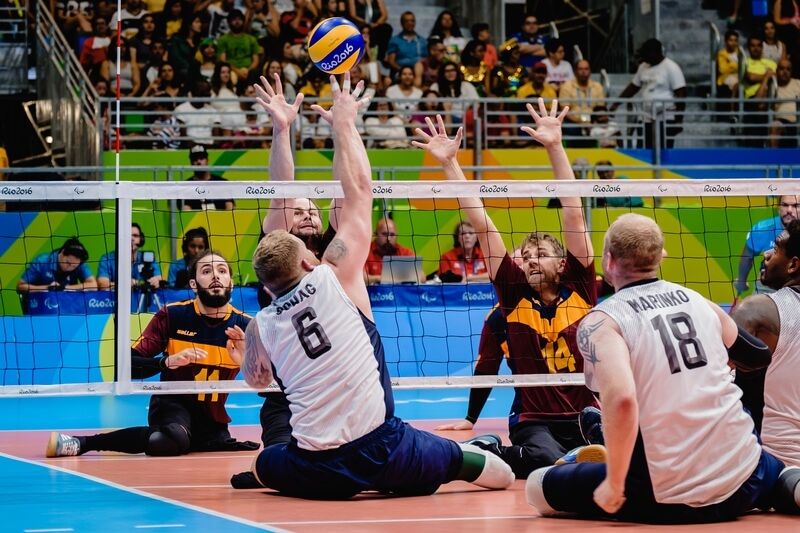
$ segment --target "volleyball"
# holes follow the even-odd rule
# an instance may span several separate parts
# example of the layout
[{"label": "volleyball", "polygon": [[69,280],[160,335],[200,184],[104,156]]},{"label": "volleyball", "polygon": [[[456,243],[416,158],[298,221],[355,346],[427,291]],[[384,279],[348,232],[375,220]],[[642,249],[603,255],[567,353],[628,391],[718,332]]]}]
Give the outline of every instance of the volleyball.
[{"label": "volleyball", "polygon": [[359,62],[363,55],[366,47],[360,30],[353,22],[341,17],[332,17],[324,20],[317,24],[309,34],[307,46],[310,59],[322,71],[329,74],[341,74],[348,71]]}]

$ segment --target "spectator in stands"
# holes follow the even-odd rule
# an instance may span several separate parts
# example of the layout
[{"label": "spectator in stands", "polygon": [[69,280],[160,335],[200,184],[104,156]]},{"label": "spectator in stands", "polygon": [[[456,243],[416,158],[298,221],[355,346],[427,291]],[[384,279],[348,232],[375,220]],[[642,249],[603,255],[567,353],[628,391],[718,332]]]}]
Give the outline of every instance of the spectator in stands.
[{"label": "spectator in stands", "polygon": [[320,119],[319,114],[312,111],[310,103],[303,102],[303,111],[299,116],[300,127],[297,129],[301,145],[305,149],[329,149],[333,148],[332,132],[330,125],[327,121]]},{"label": "spectator in stands", "polygon": [[170,39],[175,35],[179,33],[186,18],[188,13],[184,12],[183,0],[167,0],[164,9],[158,16],[158,21],[166,39]]},{"label": "spectator in stands", "polygon": [[[592,123],[592,114],[594,107],[605,106],[603,86],[598,82],[591,79],[591,66],[587,60],[579,60],[575,66],[574,78],[565,81],[561,86],[559,92],[559,104],[570,107],[563,126],[565,136],[588,136]],[[586,143],[568,139],[568,146],[575,147],[586,147]]]},{"label": "spectator in stands", "polygon": [[216,65],[214,73],[211,80],[211,94],[214,99],[210,104],[219,114],[224,136],[230,136],[233,129],[242,124],[236,122],[242,118],[239,115],[240,109],[236,86],[233,81],[233,72],[230,64],[221,60]]},{"label": "spectator in stands", "polygon": [[[365,87],[363,94],[364,97],[368,97],[372,100],[375,96],[377,92],[376,88],[376,84],[371,82],[365,75],[366,67],[363,62],[353,66],[350,70],[351,83],[353,87],[361,81],[364,81]],[[364,116],[367,112],[367,108],[360,108],[356,120],[356,124],[357,130],[363,135],[367,134],[364,125]],[[287,96],[286,99],[291,101],[294,99]]]},{"label": "spectator in stands", "polygon": [[794,77],[800,77],[797,70],[800,69],[800,0],[775,0],[773,7],[773,20],[776,26],[776,30],[777,38],[783,42],[787,48],[787,54],[793,59],[793,73]]},{"label": "spectator in stands", "polygon": [[[134,222],[131,226],[131,288],[146,283],[153,288],[159,288],[162,282],[161,270],[158,261],[149,261],[141,249],[145,243],[145,235],[139,224]],[[97,281],[100,290],[113,290],[117,282],[117,264],[116,251],[112,251],[103,255],[99,261]]]},{"label": "spectator in stands", "polygon": [[[178,209],[183,211],[194,210],[224,210],[231,211],[234,207],[234,201],[230,199],[208,200],[210,199],[197,199],[195,200],[178,200],[177,205]],[[195,145],[189,151],[190,164],[193,166],[205,167],[209,165],[209,155],[204,145]],[[187,181],[197,182],[212,181],[227,181],[223,177],[216,174],[212,174],[209,170],[197,170]]]},{"label": "spectator in stands", "polygon": [[[92,1],[57,0],[55,3],[55,19],[68,41],[75,42],[77,36],[81,33],[91,33],[92,29],[91,23],[96,15]],[[51,8],[54,3],[50,2]]]},{"label": "spectator in stands", "polygon": [[763,58],[770,59],[777,64],[782,60],[788,58],[786,46],[782,41],[777,38],[776,33],[777,32],[775,24],[773,21],[768,20],[763,23]]},{"label": "spectator in stands", "polygon": [[196,80],[190,93],[191,99],[178,105],[175,110],[175,115],[184,127],[183,137],[189,137],[195,144],[209,145],[213,144],[214,131],[222,122],[220,116],[207,101],[200,101],[196,99],[209,99],[211,95],[211,86],[209,82],[204,80]]},{"label": "spectator in stands", "polygon": [[532,98],[537,99],[541,96],[545,101],[545,105],[549,106],[551,101],[557,97],[557,91],[555,87],[546,83],[547,71],[547,66],[542,62],[538,62],[530,69],[530,81],[521,86],[517,92],[516,97],[520,99],[528,99]]},{"label": "spectator in stands", "polygon": [[591,128],[589,128],[589,136],[592,140],[594,146],[602,148],[616,148],[620,146],[621,141],[620,136],[621,130],[618,123],[612,120],[607,108],[604,104],[594,107],[591,114],[592,120]]},{"label": "spectator in stands", "polygon": [[341,17],[346,18],[349,16],[348,9],[347,0],[314,0],[319,12],[318,18],[320,21],[333,17]]},{"label": "spectator in stands", "polygon": [[371,242],[369,253],[365,265],[365,269],[369,284],[380,283],[383,264],[383,258],[389,256],[415,256],[414,251],[397,243],[397,231],[395,223],[390,216],[385,216],[377,222],[375,230],[375,239]]},{"label": "spectator in stands", "polygon": [[428,89],[438,81],[439,73],[445,61],[446,48],[439,37],[430,37],[427,42],[428,55],[416,63],[414,67],[415,71],[415,85],[424,90]]},{"label": "spectator in stands", "polygon": [[115,33],[116,31],[118,19],[121,22],[122,36],[126,39],[130,39],[136,36],[140,29],[140,20],[144,15],[148,13],[144,8],[142,0],[126,0],[124,8],[119,12],[114,13],[110,21],[109,25]]},{"label": "spectator in stands", "polygon": [[393,101],[393,105],[399,116],[405,121],[409,120],[412,113],[417,107],[417,103],[422,96],[422,90],[414,85],[415,75],[413,67],[409,66],[402,66],[397,73],[397,82],[389,87],[386,91],[385,96]]},{"label": "spectator in stands", "polygon": [[471,40],[466,45],[461,54],[460,64],[459,68],[465,81],[473,85],[479,96],[487,96],[489,89],[489,70],[483,59],[486,52],[485,44],[475,40]]},{"label": "spectator in stands", "polygon": [[274,1],[270,0],[253,0],[247,9],[245,19],[245,27],[247,32],[251,34],[256,38],[258,43],[264,52],[271,51],[273,56],[276,50],[280,50],[280,27],[279,23],[280,17],[280,12],[276,9]]},{"label": "spectator in stands", "polygon": [[305,98],[317,98],[321,100],[320,105],[327,109],[332,103],[332,89],[329,80],[329,76],[316,69],[312,69],[307,76],[307,81],[302,87],[299,92],[303,94]]},{"label": "spectator in stands", "polygon": [[365,132],[369,138],[367,146],[373,148],[399,149],[411,147],[406,128],[406,121],[400,116],[396,114],[393,102],[384,100],[380,101],[374,100],[369,107],[369,112],[373,115],[366,118],[364,122]]},{"label": "spectator in stands", "polygon": [[555,38],[548,40],[545,49],[548,57],[542,61],[547,67],[547,74],[546,83],[552,85],[558,89],[564,82],[574,79],[573,67],[569,62],[564,60],[565,54],[565,48],[563,43],[559,38]]},{"label": "spectator in stands", "polygon": [[267,83],[275,89],[275,74],[279,75],[284,96],[289,101],[294,101],[296,95],[296,91],[293,85],[287,82],[285,75],[285,71],[281,62],[276,59],[271,59],[265,63],[262,75],[267,81]]},{"label": "spectator in stands", "polygon": [[[642,91],[644,133],[645,131],[644,148],[654,148],[655,128],[659,126],[660,120],[666,121],[666,132],[661,135],[661,147],[672,148],[675,142],[675,136],[682,131],[683,113],[685,106],[683,99],[688,95],[684,75],[679,65],[669,58],[665,57],[662,43],[656,39],[647,39],[636,53],[642,61],[633,79],[618,97],[628,98]],[[614,103],[609,110],[614,112],[620,103]]]},{"label": "spectator in stands", "polygon": [[359,64],[365,66],[367,78],[374,86],[384,88],[391,84],[391,78],[382,76],[381,59],[378,55],[378,48],[371,40],[371,31],[369,26],[365,26],[361,28],[361,32],[365,45],[365,52]]},{"label": "spectator in stands", "polygon": [[99,285],[86,264],[89,257],[88,253],[83,245],[77,237],[71,237],[57,250],[37,256],[28,266],[17,284],[17,292],[24,293],[35,291],[62,290],[74,291],[89,290],[96,290]]},{"label": "spectator in stands", "polygon": [[485,48],[485,53],[483,57],[483,60],[486,65],[488,70],[491,71],[498,64],[498,54],[497,49],[491,41],[491,35],[489,25],[486,23],[481,22],[472,25],[471,32],[473,39],[483,44]]},{"label": "spectator in stands", "polygon": [[[141,82],[140,72],[136,54],[136,50],[131,48],[127,40],[123,38],[120,42],[120,47],[119,84],[121,96],[137,96],[139,93]],[[105,78],[110,80],[116,76],[117,66],[115,62],[116,54],[111,58],[107,59],[101,66],[101,75]]]},{"label": "spectator in stands", "polygon": [[463,36],[454,14],[448,10],[444,10],[438,16],[430,33],[430,37],[436,36],[440,38],[446,49],[445,56],[446,60],[452,63],[458,64],[460,60],[460,55],[467,42]]},{"label": "spectator in stands", "polygon": [[722,98],[729,97],[738,98],[739,70],[739,34],[734,30],[727,30],[725,33],[725,46],[718,51],[716,59],[717,65],[717,94]]},{"label": "spectator in stands", "polygon": [[797,101],[800,97],[800,80],[792,77],[792,63],[787,59],[782,59],[778,64],[776,77],[777,83],[773,119],[770,130],[770,143],[772,148],[796,148],[798,144],[797,110]]},{"label": "spectator in stands", "polygon": [[383,0],[348,0],[348,6],[349,18],[359,26],[368,26],[370,29],[370,34],[372,43],[378,46],[378,54],[376,59],[381,60],[385,58],[388,44],[392,36],[392,28],[387,22],[389,14],[385,4]]},{"label": "spectator in stands", "polygon": [[501,45],[500,58],[501,63],[493,69],[490,79],[490,95],[497,97],[514,97],[521,86],[525,84],[527,80],[527,69],[520,64],[520,59],[521,55],[519,43],[514,37],[506,41]]},{"label": "spectator in stands", "polygon": [[180,140],[181,126],[177,119],[173,113],[173,103],[165,99],[153,99],[153,104],[152,108],[156,115],[147,132],[148,137],[152,138],[152,149],[169,149],[171,150],[180,148]]},{"label": "spectator in stands", "polygon": [[194,71],[190,76],[192,80],[202,78],[211,81],[217,67],[218,57],[218,47],[216,41],[210,37],[206,37],[201,40],[198,48],[200,57],[199,62],[196,62]]},{"label": "spectator in stands", "polygon": [[463,122],[466,111],[471,102],[479,99],[479,96],[473,85],[463,80],[463,77],[457,65],[452,63],[445,63],[440,70],[438,81],[431,86],[430,89],[439,93],[442,98],[452,98],[459,99],[455,102],[451,101],[444,102],[444,108],[451,113],[452,120],[457,123]]},{"label": "spectator in stands", "polygon": [[[641,197],[618,197],[609,196],[594,199],[596,207],[623,207],[628,208],[639,207],[643,207],[643,201]],[[596,163],[595,170],[597,176],[600,180],[621,179],[625,179],[624,175],[616,179],[615,170],[611,162],[607,160],[601,160]]]},{"label": "spectator in stands", "polygon": [[422,94],[417,112],[411,116],[410,125],[413,126],[427,127],[426,117],[433,119],[435,115],[444,113],[444,108],[440,100],[439,101],[440,96],[436,91],[428,90]]},{"label": "spectator in stands", "polygon": [[745,128],[743,132],[746,137],[745,145],[762,149],[767,133],[767,103],[763,101],[753,101],[752,99],[764,99],[768,97],[769,82],[776,76],[777,65],[771,60],[763,57],[763,40],[757,36],[751,36],[748,40],[748,47],[749,57],[745,59],[744,92],[745,100],[744,107],[744,118]]},{"label": "spectator in stands", "polygon": [[222,147],[230,146],[231,148],[244,149],[264,148],[268,146],[267,141],[262,138],[268,134],[268,123],[269,115],[265,113],[262,108],[253,102],[255,95],[254,85],[256,78],[252,77],[248,80],[244,80],[238,85],[242,96],[239,102],[239,108],[236,121],[231,132],[233,140],[224,142]]},{"label": "spectator in stands", "polygon": [[80,51],[79,60],[82,66],[88,74],[99,68],[108,59],[108,48],[111,43],[111,32],[106,20],[99,16],[95,16],[92,20],[92,36],[88,38],[84,41]]},{"label": "spectator in stands", "polygon": [[212,0],[202,0],[199,4],[195,5],[195,12],[206,12],[209,17],[208,36],[217,39],[230,31],[228,20],[228,16],[232,10],[236,7],[236,0],[222,0],[212,3]]},{"label": "spectator in stands", "polygon": [[[428,45],[425,39],[415,31],[416,21],[414,13],[410,11],[406,11],[401,15],[400,20],[402,31],[391,38],[388,44],[385,60],[386,65],[394,72],[399,71],[401,67],[408,66],[413,68],[428,55]],[[421,79],[417,84],[421,84]]]},{"label": "spectator in stands", "polygon": [[140,22],[140,30],[135,37],[130,40],[130,46],[136,50],[137,59],[140,69],[144,69],[151,60],[151,46],[154,41],[160,39],[161,37],[157,30],[156,21],[154,14],[149,13],[141,17]]},{"label": "spectator in stands", "polygon": [[489,282],[488,271],[484,255],[476,236],[473,226],[468,222],[460,222],[455,228],[453,234],[453,248],[441,255],[438,274],[441,281],[446,283],[461,282]]},{"label": "spectator in stands", "polygon": [[[740,260],[737,277],[734,283],[737,294],[742,294],[750,288],[747,282],[749,273],[755,261],[755,256],[761,256],[764,252],[773,248],[775,239],[783,232],[790,222],[798,218],[800,214],[800,198],[792,195],[779,196],[778,212],[777,216],[759,221],[753,225],[746,237]],[[756,293],[773,292],[761,284],[757,270],[756,275],[757,280],[756,287]]]},{"label": "spectator in stands", "polygon": [[142,70],[142,82],[149,84],[159,76],[161,67],[164,63],[167,55],[165,42],[156,38],[151,44],[150,49],[150,60],[146,66]]},{"label": "spectator in stands", "polygon": [[196,62],[195,55],[202,36],[203,25],[207,18],[207,14],[203,12],[191,14],[183,23],[179,32],[174,35],[167,43],[167,59],[175,68],[180,79],[188,79],[190,74],[196,69]]},{"label": "spectator in stands", "polygon": [[296,89],[300,83],[303,73],[303,69],[300,65],[295,55],[295,50],[290,41],[284,41],[281,45],[280,49],[282,50],[281,61],[284,77],[287,83],[291,85]]},{"label": "spectator in stands", "polygon": [[521,53],[520,60],[521,65],[527,70],[539,62],[545,59],[546,55],[545,46],[547,38],[539,32],[538,18],[534,15],[530,14],[526,14],[521,31],[513,35],[519,44]]},{"label": "spectator in stands", "polygon": [[[164,63],[159,67],[158,76],[148,86],[142,95],[143,98],[151,97],[158,98],[173,98],[183,95],[183,87],[176,77],[174,67],[169,63]],[[139,104],[144,107],[150,103],[146,101]]]},{"label": "spectator in stands", "polygon": [[240,79],[247,79],[250,72],[254,72],[260,61],[260,47],[256,38],[243,30],[245,19],[243,12],[237,9],[232,9],[228,16],[228,21],[230,32],[219,37],[218,44],[219,60],[230,63],[231,67]]},{"label": "spectator in stands", "polygon": [[317,14],[316,8],[312,0],[293,0],[294,6],[293,10],[282,12],[280,19],[280,40],[291,43],[293,58],[296,60],[307,56],[304,46],[305,41],[308,34],[314,26]]},{"label": "spectator in stands", "polygon": [[170,264],[168,278],[168,286],[172,288],[181,289],[189,287],[189,267],[192,261],[210,248],[208,232],[202,226],[188,230],[183,236],[181,246],[183,257],[174,261]]}]

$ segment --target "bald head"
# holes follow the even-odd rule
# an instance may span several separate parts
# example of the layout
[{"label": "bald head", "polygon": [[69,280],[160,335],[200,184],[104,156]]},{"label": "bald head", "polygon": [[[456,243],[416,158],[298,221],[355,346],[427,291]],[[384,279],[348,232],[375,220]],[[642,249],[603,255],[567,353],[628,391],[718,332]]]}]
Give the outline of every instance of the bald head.
[{"label": "bald head", "polygon": [[636,277],[643,275],[655,275],[663,256],[664,246],[664,238],[660,227],[651,219],[641,215],[631,213],[623,215],[616,219],[606,232],[604,247],[604,256],[608,255],[618,265],[619,275]]}]

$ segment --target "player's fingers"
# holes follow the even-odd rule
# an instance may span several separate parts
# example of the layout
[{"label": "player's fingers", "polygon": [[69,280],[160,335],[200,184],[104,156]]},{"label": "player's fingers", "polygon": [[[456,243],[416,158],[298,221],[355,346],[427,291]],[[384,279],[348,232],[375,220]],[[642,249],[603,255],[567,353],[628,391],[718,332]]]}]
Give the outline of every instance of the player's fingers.
[{"label": "player's fingers", "polygon": [[415,133],[419,136],[423,138],[424,140],[429,142],[431,140],[431,136],[422,129],[420,128],[415,128]]},{"label": "player's fingers", "polygon": [[558,113],[557,119],[561,122],[563,122],[564,118],[565,118],[569,110],[569,106],[565,106],[559,114]]},{"label": "player's fingers", "polygon": [[459,127],[459,128],[456,133],[455,139],[456,144],[460,146],[463,136],[463,127]]},{"label": "player's fingers", "polygon": [[350,74],[348,70],[347,72],[344,73],[344,77],[342,87],[342,92],[350,94],[351,84]]},{"label": "player's fingers", "polygon": [[538,122],[541,118],[541,117],[536,111],[531,103],[527,103],[526,106],[527,110],[534,120],[534,121],[538,123]]},{"label": "player's fingers", "polygon": [[428,126],[430,134],[435,137],[437,134],[436,128],[430,116],[425,116],[425,120]]},{"label": "player's fingers", "polygon": [[526,126],[520,128],[523,132],[527,133],[529,136],[534,137],[536,136],[536,131],[532,128]]},{"label": "player's fingers", "polygon": [[273,89],[269,83],[266,77],[262,76],[260,78],[262,82],[263,88],[264,91],[271,97],[275,96],[275,93]]},{"label": "player's fingers", "polygon": [[340,95],[341,91],[340,87],[335,75],[331,75],[330,78],[330,83],[332,91],[332,93],[334,97]]},{"label": "player's fingers", "polygon": [[558,109],[558,104],[557,99],[552,100],[551,108],[549,114],[549,116],[554,117],[558,116],[557,115]]},{"label": "player's fingers", "polygon": [[274,73],[273,76],[275,80],[276,84],[276,86],[275,90],[276,94],[283,95],[282,83],[281,82],[280,78],[279,73]]},{"label": "player's fingers", "polygon": [[425,149],[427,146],[427,144],[419,141],[413,140],[412,139],[411,144],[414,146],[418,148]]},{"label": "player's fingers", "polygon": [[441,115],[437,114],[438,133],[441,135],[447,135],[447,132],[445,126],[444,121]]},{"label": "player's fingers", "polygon": [[359,100],[358,103],[359,109],[361,109],[365,108],[369,106],[371,101],[371,97],[369,96],[365,96]]},{"label": "player's fingers", "polygon": [[304,94],[302,93],[298,93],[295,99],[293,106],[295,112],[299,112],[301,106],[304,99]]},{"label": "player's fingers", "polygon": [[363,80],[360,80],[354,89],[352,93],[353,98],[356,99],[361,95],[364,88],[364,84]]},{"label": "player's fingers", "polygon": [[540,116],[543,117],[548,116],[548,111],[544,102],[544,98],[540,97],[538,99],[538,111]]}]

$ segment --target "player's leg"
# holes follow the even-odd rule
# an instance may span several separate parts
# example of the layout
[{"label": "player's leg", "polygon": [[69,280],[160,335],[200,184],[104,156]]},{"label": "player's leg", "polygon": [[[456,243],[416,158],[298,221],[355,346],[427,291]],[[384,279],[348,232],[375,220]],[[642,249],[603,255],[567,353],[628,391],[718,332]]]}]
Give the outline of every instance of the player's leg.
[{"label": "player's leg", "polygon": [[72,436],[56,432],[51,433],[46,452],[47,457],[75,456],[84,454],[89,451],[112,451],[135,454],[147,451],[148,440],[153,429],[146,426],[141,427],[134,427],[88,436]]},{"label": "player's leg", "polygon": [[[174,456],[186,454],[190,451],[192,439],[192,416],[190,410],[181,399],[164,396],[152,396],[148,414],[148,421],[152,430],[147,442],[146,454],[154,456]],[[194,401],[188,398],[188,402]]]},{"label": "player's leg", "polygon": [[502,447],[502,457],[511,467],[518,479],[526,479],[530,473],[536,469],[552,465],[574,447],[571,442],[566,444],[560,441],[553,432],[548,424],[540,423],[522,423],[511,429],[510,436],[512,446]]},{"label": "player's leg", "polygon": [[263,394],[265,400],[260,411],[260,421],[262,429],[261,439],[265,448],[273,444],[280,443],[288,443],[291,439],[291,432],[292,430],[290,425],[291,413],[288,400],[283,392],[269,392]]}]

